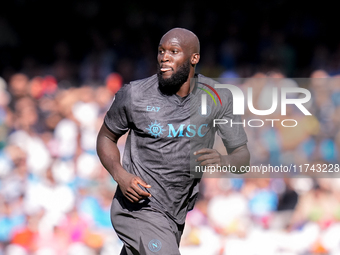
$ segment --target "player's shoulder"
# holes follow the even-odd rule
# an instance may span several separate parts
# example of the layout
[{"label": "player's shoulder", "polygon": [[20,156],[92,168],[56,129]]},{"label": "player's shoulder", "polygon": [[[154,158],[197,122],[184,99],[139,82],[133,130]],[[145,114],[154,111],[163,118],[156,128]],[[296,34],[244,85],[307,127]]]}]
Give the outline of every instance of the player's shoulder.
[{"label": "player's shoulder", "polygon": [[203,83],[209,85],[213,87],[215,87],[215,84],[218,84],[219,82],[211,78],[205,76],[201,74],[197,74],[198,81],[199,83]]},{"label": "player's shoulder", "polygon": [[144,91],[149,87],[154,86],[152,85],[157,84],[158,80],[157,76],[156,74],[149,77],[132,81],[128,83],[123,84],[123,85],[119,91],[118,91],[117,95],[122,94],[126,95],[130,95],[132,92],[132,90],[134,94],[140,90],[140,91]]},{"label": "player's shoulder", "polygon": [[224,100],[231,100],[229,99],[233,96],[232,95],[229,89],[221,88],[216,88],[216,84],[222,84],[219,81],[212,78],[207,77],[201,74],[199,74],[197,75],[198,81],[199,83],[203,84],[208,85],[215,90],[218,95]]},{"label": "player's shoulder", "polygon": [[134,88],[136,87],[140,88],[144,88],[150,86],[152,86],[158,83],[158,78],[156,74],[155,74],[151,76],[146,78],[140,79],[133,81],[130,82],[130,86]]}]

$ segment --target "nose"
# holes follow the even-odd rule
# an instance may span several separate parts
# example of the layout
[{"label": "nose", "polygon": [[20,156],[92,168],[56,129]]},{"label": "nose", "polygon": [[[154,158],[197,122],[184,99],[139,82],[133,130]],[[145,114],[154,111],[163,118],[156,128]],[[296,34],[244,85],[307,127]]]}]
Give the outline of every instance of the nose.
[{"label": "nose", "polygon": [[169,55],[167,51],[166,51],[162,54],[161,55],[161,59],[160,57],[161,62],[165,62],[169,61]]}]

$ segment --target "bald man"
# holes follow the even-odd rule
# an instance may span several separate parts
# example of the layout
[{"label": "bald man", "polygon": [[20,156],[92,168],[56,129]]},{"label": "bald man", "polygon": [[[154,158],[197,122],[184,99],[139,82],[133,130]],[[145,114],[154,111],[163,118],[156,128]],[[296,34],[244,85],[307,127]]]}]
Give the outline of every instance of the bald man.
[{"label": "bald man", "polygon": [[[158,72],[153,76],[124,85],[116,95],[113,103],[106,115],[97,139],[97,153],[103,165],[118,184],[111,208],[111,218],[114,229],[124,244],[121,254],[179,254],[179,245],[187,212],[193,208],[198,194],[200,178],[194,178],[190,169],[193,160],[202,166],[213,165],[233,165],[237,167],[249,164],[249,153],[247,147],[247,138],[242,125],[213,127],[213,118],[227,118],[237,122],[241,122],[238,116],[232,116],[232,97],[229,91],[219,91],[222,104],[217,108],[212,99],[208,103],[209,114],[200,116],[201,98],[203,91],[202,84],[214,86],[216,82],[195,72],[195,68],[200,58],[200,45],[197,36],[190,31],[182,28],[176,28],[169,31],[161,38],[158,49]],[[212,148],[216,131],[220,135],[229,155],[222,155]],[[124,153],[123,164],[121,166],[117,140],[129,130]]]}]

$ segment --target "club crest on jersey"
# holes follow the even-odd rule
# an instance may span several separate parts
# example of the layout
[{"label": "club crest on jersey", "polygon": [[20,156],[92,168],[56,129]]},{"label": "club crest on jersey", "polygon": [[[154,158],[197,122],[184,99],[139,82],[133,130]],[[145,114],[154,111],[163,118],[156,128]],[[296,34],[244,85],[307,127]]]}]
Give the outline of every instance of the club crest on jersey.
[{"label": "club crest on jersey", "polygon": [[153,239],[149,242],[148,246],[149,250],[153,252],[158,252],[161,248],[162,247],[162,243],[157,239]]}]

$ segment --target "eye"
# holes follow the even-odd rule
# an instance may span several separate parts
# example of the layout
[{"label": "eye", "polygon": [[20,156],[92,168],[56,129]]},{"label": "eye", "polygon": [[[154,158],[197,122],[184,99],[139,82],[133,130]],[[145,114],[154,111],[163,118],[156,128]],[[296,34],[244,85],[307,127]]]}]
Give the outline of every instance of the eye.
[{"label": "eye", "polygon": [[171,53],[177,54],[179,51],[177,49],[175,49],[171,51],[173,52]]},{"label": "eye", "polygon": [[163,49],[159,49],[159,54],[164,54],[164,50]]}]

